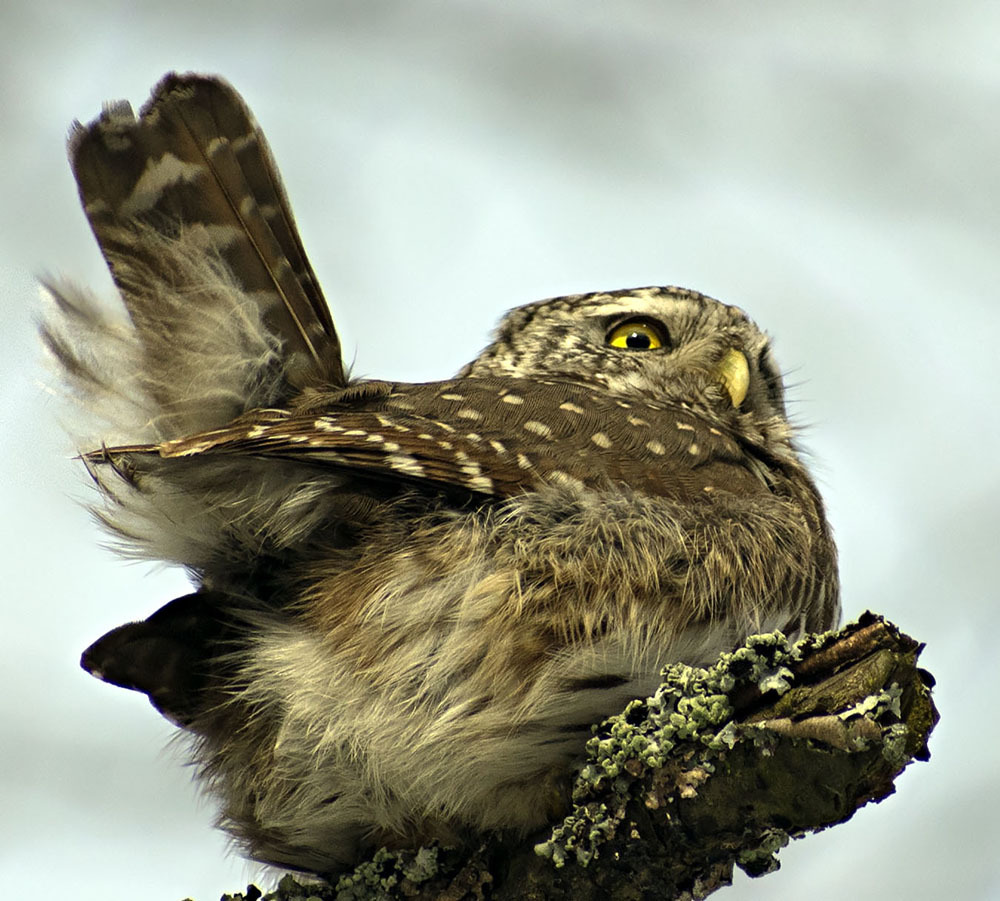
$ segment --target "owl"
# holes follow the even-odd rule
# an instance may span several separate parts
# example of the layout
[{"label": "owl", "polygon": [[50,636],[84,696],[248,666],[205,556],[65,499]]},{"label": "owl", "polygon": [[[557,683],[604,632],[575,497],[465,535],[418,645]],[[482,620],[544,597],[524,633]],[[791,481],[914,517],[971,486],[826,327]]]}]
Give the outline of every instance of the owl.
[{"label": "owl", "polygon": [[137,118],[126,103],[110,104],[92,124],[72,127],[70,157],[85,211],[121,296],[122,310],[108,310],[84,290],[53,282],[43,336],[79,415],[81,460],[96,487],[95,511],[125,554],[180,565],[190,574],[193,591],[100,638],[83,655],[83,668],[110,683],[140,691],[184,732],[202,784],[218,803],[221,824],[255,860],[330,876],[375,848],[462,842],[487,832],[527,833],[561,812],[592,724],[654,690],[667,663],[707,664],[752,633],[780,629],[789,635],[830,628],[840,616],[835,551],[821,500],[795,446],[769,341],[741,310],[687,289],[656,287],[568,296],[517,307],[503,318],[492,342],[452,379],[421,384],[349,378],[334,323],[304,250],[265,138],[238,94],[218,77],[167,75]]}]

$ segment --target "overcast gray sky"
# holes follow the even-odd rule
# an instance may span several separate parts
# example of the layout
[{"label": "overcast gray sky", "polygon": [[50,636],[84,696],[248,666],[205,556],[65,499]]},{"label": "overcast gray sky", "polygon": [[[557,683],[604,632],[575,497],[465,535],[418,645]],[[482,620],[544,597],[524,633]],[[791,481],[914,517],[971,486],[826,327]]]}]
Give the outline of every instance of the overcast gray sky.
[{"label": "overcast gray sky", "polygon": [[173,731],[141,697],[98,684],[76,667],[80,650],[109,627],[144,616],[186,588],[181,573],[116,561],[72,498],[86,495],[44,384],[34,330],[36,273],[55,271],[110,291],[110,280],[78,206],[62,145],[69,121],[93,117],[107,98],[140,102],[168,69],[220,72],[242,91],[271,139],[309,250],[359,374],[419,380],[448,376],[481,347],[502,310],[549,295],[652,284],[682,284],[742,306],[773,335],[839,541],[846,615],[876,608],[928,645],[922,662],[936,675],[942,720],[931,742],[933,759],[904,773],[895,796],[843,826],[785,848],[781,872],[754,882],[742,877],[718,899],[987,899],[1000,897],[1000,759],[997,562],[1000,461],[996,376],[1000,253],[1000,4],[894,0],[829,4],[547,0],[404,2],[32,2],[7,0],[0,11],[0,312],[6,340],[0,384],[4,592],[1,600],[0,885],[7,897],[21,897],[39,879],[84,901],[211,899],[242,886],[256,871],[227,850],[168,742]]}]

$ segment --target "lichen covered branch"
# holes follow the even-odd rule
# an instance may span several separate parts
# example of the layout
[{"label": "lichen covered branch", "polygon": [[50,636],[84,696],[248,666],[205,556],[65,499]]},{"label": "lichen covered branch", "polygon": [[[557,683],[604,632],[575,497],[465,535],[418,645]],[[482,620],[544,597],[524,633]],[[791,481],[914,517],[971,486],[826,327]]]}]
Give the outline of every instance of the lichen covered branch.
[{"label": "lichen covered branch", "polygon": [[[757,877],[778,868],[776,852],[790,840],[849,819],[857,808],[891,794],[894,779],[911,760],[927,760],[927,739],[938,717],[929,693],[934,680],[916,664],[922,646],[879,616],[869,613],[837,632],[810,636],[791,647],[779,633],[757,636],[707,670],[676,665],[665,670],[663,684],[650,699],[635,701],[597,727],[574,787],[572,811],[552,828],[521,842],[490,836],[471,849],[426,848],[410,852],[381,852],[333,885],[302,884],[289,877],[266,899],[276,901],[327,901],[521,899],[528,901],[666,899],[701,899],[731,881],[734,865]],[[233,901],[261,897],[252,886],[247,895],[232,895]]]}]

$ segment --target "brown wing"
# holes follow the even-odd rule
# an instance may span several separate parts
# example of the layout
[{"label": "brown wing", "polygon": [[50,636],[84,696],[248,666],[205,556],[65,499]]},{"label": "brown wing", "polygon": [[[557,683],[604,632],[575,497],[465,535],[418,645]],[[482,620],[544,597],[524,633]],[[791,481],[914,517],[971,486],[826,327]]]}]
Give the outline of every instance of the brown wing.
[{"label": "brown wing", "polygon": [[224,428],[152,446],[111,448],[90,455],[92,462],[113,461],[128,454],[152,454],[175,459],[216,455],[246,455],[296,460],[355,472],[359,475],[409,481],[436,490],[458,486],[475,494],[503,498],[562,482],[600,488],[615,483],[654,495],[688,500],[716,490],[756,493],[769,490],[744,450],[735,439],[680,408],[617,400],[575,385],[532,380],[475,378],[445,382],[386,385],[341,404],[335,399],[323,410],[305,412],[260,410]]},{"label": "brown wing", "polygon": [[[301,243],[279,175],[263,134],[237,92],[220,78],[171,74],[162,79],[137,120],[127,102],[110,104],[96,121],[86,126],[74,125],[70,140],[70,157],[84,207],[98,242],[129,306],[129,287],[141,269],[169,278],[173,273],[160,271],[170,262],[161,252],[157,237],[176,237],[180,231],[196,229],[206,253],[219,255],[245,291],[262,305],[265,324],[281,340],[285,356],[301,358],[287,370],[292,385],[345,384],[339,340],[327,305]],[[192,303],[198,286],[191,285]]]}]

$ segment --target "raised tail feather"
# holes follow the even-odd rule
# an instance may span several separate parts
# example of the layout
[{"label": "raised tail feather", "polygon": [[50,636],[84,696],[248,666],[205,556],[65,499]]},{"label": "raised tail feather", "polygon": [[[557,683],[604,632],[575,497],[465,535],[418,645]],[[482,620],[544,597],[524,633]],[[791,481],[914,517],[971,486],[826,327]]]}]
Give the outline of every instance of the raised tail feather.
[{"label": "raised tail feather", "polygon": [[240,96],[221,79],[173,74],[163,78],[137,119],[126,102],[111,104],[91,125],[74,125],[69,142],[71,162],[87,217],[122,295],[129,320],[113,318],[85,293],[64,285],[48,285],[58,308],[42,329],[83,409],[104,413],[111,431],[93,435],[101,440],[158,441],[221,425],[255,407],[281,404],[304,388],[347,384],[337,335],[326,303],[301,244],[288,203],[266,141]]}]

